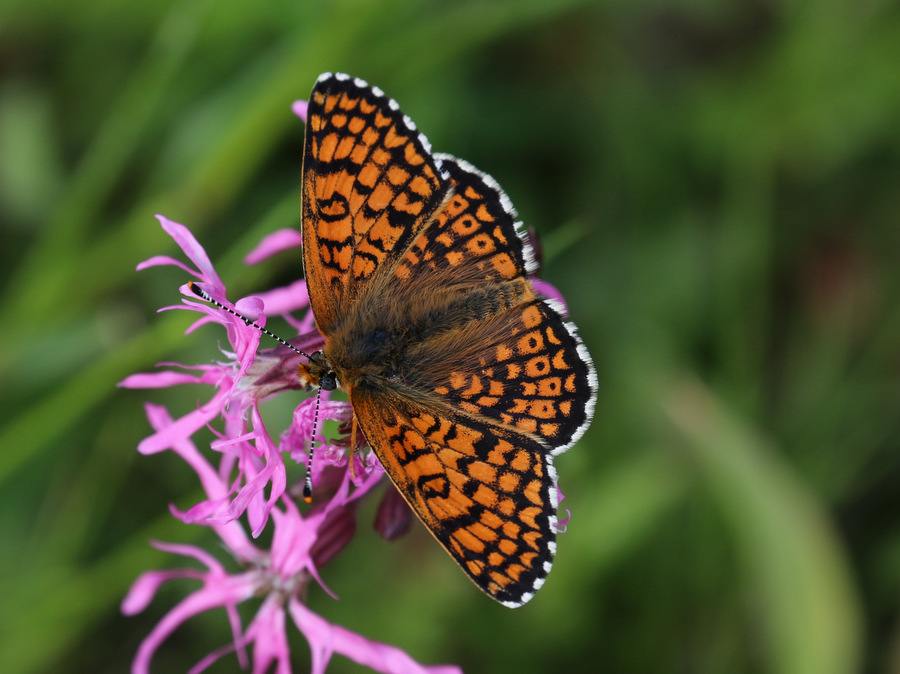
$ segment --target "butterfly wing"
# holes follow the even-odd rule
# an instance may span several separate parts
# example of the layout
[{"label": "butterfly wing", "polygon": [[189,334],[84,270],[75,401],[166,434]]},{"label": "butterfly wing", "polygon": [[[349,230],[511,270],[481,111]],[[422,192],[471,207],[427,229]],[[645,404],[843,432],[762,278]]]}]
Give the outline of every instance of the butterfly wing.
[{"label": "butterfly wing", "polygon": [[479,588],[506,606],[515,607],[526,603],[543,583],[555,553],[557,496],[555,484],[556,477],[546,449],[538,439],[499,427],[439,404],[417,404],[410,396],[398,395],[390,397],[355,388],[350,397],[362,428],[392,481],[423,523]]},{"label": "butterfly wing", "polygon": [[427,229],[420,232],[394,272],[398,282],[425,282],[452,274],[447,281],[490,287],[495,283],[524,278],[537,271],[534,253],[521,228],[510,200],[494,180],[466,162],[447,154],[436,154],[435,159],[451,184],[447,200]]},{"label": "butterfly wing", "polygon": [[412,240],[442,203],[448,184],[433,160],[427,139],[382,91],[348,75],[326,73],[319,77],[310,95],[303,161],[302,220],[305,271],[311,302],[319,328],[327,336],[347,305],[352,302],[380,266],[389,266],[405,252]]},{"label": "butterfly wing", "polygon": [[511,204],[495,182],[463,161],[441,154],[438,159],[451,178],[450,198],[427,228],[420,232],[394,272],[391,301],[403,303],[405,295],[434,297],[444,293],[448,300],[437,309],[426,303],[421,317],[411,302],[405,319],[416,335],[393,365],[391,377],[351,391],[351,401],[369,442],[393,481],[418,516],[480,589],[507,606],[518,606],[529,600],[544,581],[556,550],[557,492],[552,456],[568,448],[583,434],[591,418],[596,392],[596,377],[589,357],[572,324],[563,319],[560,305],[537,297],[526,276],[534,257],[520,233]]}]

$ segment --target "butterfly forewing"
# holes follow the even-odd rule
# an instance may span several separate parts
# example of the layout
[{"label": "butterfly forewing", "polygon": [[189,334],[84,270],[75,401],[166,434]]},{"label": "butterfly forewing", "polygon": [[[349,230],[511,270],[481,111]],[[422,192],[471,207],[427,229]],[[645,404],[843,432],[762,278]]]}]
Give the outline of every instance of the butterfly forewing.
[{"label": "butterfly forewing", "polygon": [[326,334],[346,305],[355,300],[360,289],[380,267],[391,267],[442,202],[447,186],[430,153],[427,140],[383,93],[360,79],[328,74],[320,77],[309,98],[303,165],[303,229],[305,272],[319,328]]},{"label": "butterfly forewing", "polygon": [[438,212],[430,225],[414,242],[395,270],[395,275],[399,280],[412,282],[433,277],[435,273],[450,270],[454,272],[448,279],[459,283],[474,280],[489,288],[487,281],[506,281],[524,277],[536,269],[530,245],[525,242],[513,208],[507,197],[493,180],[467,163],[449,155],[439,153],[440,166],[449,178],[451,189],[447,202]]}]

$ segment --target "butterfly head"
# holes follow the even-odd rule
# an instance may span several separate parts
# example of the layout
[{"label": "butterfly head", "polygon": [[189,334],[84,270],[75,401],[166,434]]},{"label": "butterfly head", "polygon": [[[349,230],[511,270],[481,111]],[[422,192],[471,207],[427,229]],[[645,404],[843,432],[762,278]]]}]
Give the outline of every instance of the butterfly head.
[{"label": "butterfly head", "polygon": [[304,389],[309,390],[316,388],[328,391],[336,390],[339,386],[336,374],[329,364],[327,359],[323,351],[319,350],[311,354],[309,362],[299,364],[297,373],[299,380]]}]

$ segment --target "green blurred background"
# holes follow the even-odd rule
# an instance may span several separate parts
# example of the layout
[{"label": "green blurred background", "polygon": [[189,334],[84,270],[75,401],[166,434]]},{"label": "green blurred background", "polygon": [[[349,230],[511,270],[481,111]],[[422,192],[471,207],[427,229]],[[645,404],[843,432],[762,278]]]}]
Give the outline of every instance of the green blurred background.
[{"label": "green blurred background", "polygon": [[[244,268],[241,257],[268,231],[298,224],[302,126],[289,112],[323,70],[341,70],[367,79],[395,97],[440,151],[455,153],[494,175],[544,242],[544,276],[564,291],[598,368],[601,389],[594,424],[584,439],[557,462],[572,519],[548,583],[531,604],[512,612],[478,593],[421,527],[392,545],[371,533],[372,503],[362,515],[358,539],[323,572],[339,603],[315,590],[309,603],[326,618],[405,649],[422,663],[456,662],[470,672],[604,672],[828,674],[900,671],[900,9],[897,2],[659,1],[269,1],[152,0],[144,3],[6,0],[0,7],[0,300],[0,672],[119,672],[126,669],[142,637],[193,585],[173,583],[140,617],[124,618],[117,605],[141,571],[184,563],[147,547],[149,538],[204,544],[226,560],[208,531],[176,523],[166,505],[190,506],[200,497],[193,474],[174,456],[138,457],[134,447],[149,431],[142,404],[148,399],[185,414],[208,390],[122,391],[115,382],[160,361],[210,362],[225,335],[214,327],[185,337],[188,313],[154,314],[156,307],[177,303],[186,274],[170,268],[134,273],[140,259],[177,250],[152,217],[158,211],[192,228],[211,255],[234,298],[290,281],[301,273],[299,255],[281,255],[259,268]],[[182,671],[230,638],[222,611],[189,622],[160,651],[154,672]],[[306,645],[294,640],[295,672],[309,668]],[[238,671],[231,655],[211,671]],[[290,405],[266,411],[287,423]],[[338,658],[331,672],[360,671]]]}]

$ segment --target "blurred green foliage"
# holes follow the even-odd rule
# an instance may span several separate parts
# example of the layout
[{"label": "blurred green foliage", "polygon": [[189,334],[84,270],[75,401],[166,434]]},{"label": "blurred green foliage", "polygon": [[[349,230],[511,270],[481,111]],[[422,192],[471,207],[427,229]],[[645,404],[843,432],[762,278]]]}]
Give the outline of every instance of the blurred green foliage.
[{"label": "blurred green foliage", "polygon": [[[562,289],[599,369],[600,393],[594,425],[583,441],[557,461],[572,518],[548,584],[531,604],[511,612],[478,594],[422,528],[390,545],[369,531],[372,511],[362,513],[359,539],[323,573],[341,602],[315,591],[309,601],[327,618],[405,649],[421,662],[456,662],[471,672],[604,672],[828,674],[900,671],[900,7],[886,0],[856,2],[496,0],[270,1],[159,0],[148,3],[9,1],[0,6],[0,316],[0,672],[120,672],[127,668],[140,640],[189,587],[167,588],[140,617],[122,618],[117,605],[138,573],[183,562],[149,548],[148,539],[213,542],[206,531],[177,524],[165,506],[190,506],[199,496],[191,473],[173,456],[138,457],[134,447],[149,430],[141,404],[148,399],[184,414],[206,391],[122,391],[115,382],[160,361],[208,362],[225,336],[211,328],[184,337],[191,316],[153,311],[177,301],[185,275],[172,268],[133,273],[140,259],[177,250],[152,217],[157,211],[189,226],[208,249],[234,298],[297,278],[300,256],[281,256],[260,268],[245,268],[240,260],[262,234],[298,223],[302,127],[289,112],[323,70],[342,70],[367,79],[397,99],[439,150],[460,155],[496,177],[543,240],[545,277]],[[222,612],[189,622],[162,649],[154,671],[182,671],[230,638]],[[294,671],[306,671],[309,653],[297,639]],[[237,671],[229,656],[212,671]],[[344,660],[331,671],[359,671]]]}]

